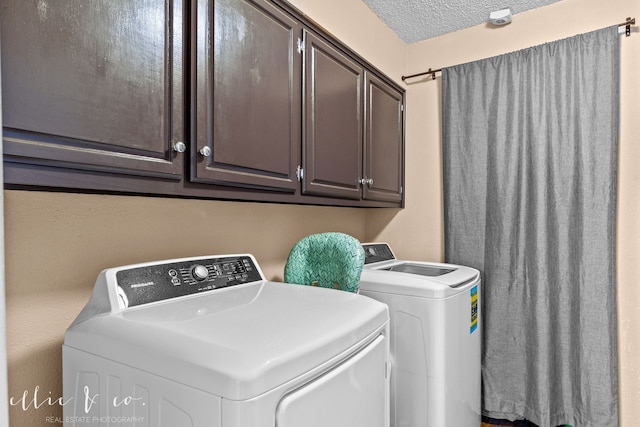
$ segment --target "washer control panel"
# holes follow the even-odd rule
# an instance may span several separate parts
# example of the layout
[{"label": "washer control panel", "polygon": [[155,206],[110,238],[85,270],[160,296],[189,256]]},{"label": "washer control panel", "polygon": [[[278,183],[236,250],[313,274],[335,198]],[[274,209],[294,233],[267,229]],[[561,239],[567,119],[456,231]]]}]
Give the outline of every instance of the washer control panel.
[{"label": "washer control panel", "polygon": [[390,260],[394,260],[395,257],[391,249],[387,243],[371,243],[362,245],[365,253],[365,264],[370,264],[372,263]]},{"label": "washer control panel", "polygon": [[126,268],[116,272],[118,298],[120,307],[125,308],[187,295],[214,290],[256,281],[264,280],[252,257],[245,255],[214,258],[191,259]]}]

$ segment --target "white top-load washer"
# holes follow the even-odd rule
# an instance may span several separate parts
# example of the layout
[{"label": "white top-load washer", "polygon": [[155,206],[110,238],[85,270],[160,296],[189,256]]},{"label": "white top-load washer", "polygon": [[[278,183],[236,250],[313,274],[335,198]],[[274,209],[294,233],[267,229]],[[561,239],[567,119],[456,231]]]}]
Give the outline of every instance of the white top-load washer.
[{"label": "white top-load washer", "polygon": [[253,256],[246,254],[188,258],[133,265],[104,270],[98,278],[90,301],[66,332],[63,348],[63,414],[65,426],[150,426],[263,427],[389,426],[389,383],[388,310],[384,304],[359,295],[340,291],[266,281]]},{"label": "white top-load washer", "polygon": [[457,265],[398,260],[386,243],[363,244],[366,258],[360,284],[360,293],[387,304],[390,312],[390,340],[392,363],[391,388],[391,427],[478,427],[481,423],[481,346],[480,275],[476,269]]}]

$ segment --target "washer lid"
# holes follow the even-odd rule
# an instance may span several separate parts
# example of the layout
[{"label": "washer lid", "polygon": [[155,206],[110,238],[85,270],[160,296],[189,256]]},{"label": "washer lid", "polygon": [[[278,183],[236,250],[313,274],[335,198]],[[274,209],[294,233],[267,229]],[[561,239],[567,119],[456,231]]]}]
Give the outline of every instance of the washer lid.
[{"label": "washer lid", "polygon": [[388,322],[388,311],[386,305],[362,296],[341,291],[280,283],[260,281],[148,305],[144,305],[119,312],[102,313],[72,325],[65,335],[65,345],[84,351],[233,400],[243,400],[255,397],[309,371],[372,338]]},{"label": "washer lid", "polygon": [[388,293],[429,298],[445,298],[459,293],[468,289],[480,280],[480,273],[473,268],[449,264],[394,260],[390,260],[366,265],[363,270],[359,289],[364,293],[368,291]]},{"label": "washer lid", "polygon": [[428,277],[436,277],[444,275],[455,271],[457,267],[442,267],[431,265],[406,262],[407,263],[403,263],[395,264],[382,270],[389,271],[402,272],[406,273],[415,274]]}]

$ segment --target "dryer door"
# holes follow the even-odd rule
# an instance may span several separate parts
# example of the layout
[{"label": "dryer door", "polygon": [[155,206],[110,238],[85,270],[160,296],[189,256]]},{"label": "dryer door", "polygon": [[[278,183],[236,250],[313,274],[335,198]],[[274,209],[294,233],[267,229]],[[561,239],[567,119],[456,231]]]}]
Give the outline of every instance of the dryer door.
[{"label": "dryer door", "polygon": [[386,366],[387,343],[385,336],[379,336],[376,340],[345,362],[313,381],[285,396],[278,406],[275,424],[279,427],[351,427],[355,426],[382,427],[388,426],[388,377]]}]

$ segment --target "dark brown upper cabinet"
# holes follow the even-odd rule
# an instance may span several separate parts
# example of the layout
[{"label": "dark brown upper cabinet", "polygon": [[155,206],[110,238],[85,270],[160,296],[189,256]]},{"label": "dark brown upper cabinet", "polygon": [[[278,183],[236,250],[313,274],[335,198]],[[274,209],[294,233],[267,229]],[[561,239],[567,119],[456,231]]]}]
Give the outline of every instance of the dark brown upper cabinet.
[{"label": "dark brown upper cabinet", "polygon": [[301,73],[301,60],[298,45],[302,25],[292,17],[266,0],[198,0],[194,18],[195,44],[192,57],[195,62],[195,77],[192,84],[192,96],[195,102],[195,114],[192,119],[192,158],[191,181],[249,187],[253,186],[293,192],[299,187],[296,172],[300,157]]},{"label": "dark brown upper cabinet", "polygon": [[48,2],[37,0],[3,0],[0,4],[1,51],[5,162],[23,163],[45,167],[104,172],[176,180],[181,179],[183,172],[183,156],[178,154],[184,147],[184,102],[183,73],[185,58],[183,49],[185,9],[182,0],[91,1],[71,0]]},{"label": "dark brown upper cabinet", "polygon": [[285,0],[55,0],[0,0],[0,12],[4,161],[4,183],[9,186],[160,195],[269,202],[364,207],[399,207],[403,205],[404,93],[403,89]]},{"label": "dark brown upper cabinet", "polygon": [[402,200],[404,170],[404,135],[403,109],[404,103],[403,93],[367,71],[365,80],[366,92],[366,106],[364,156],[365,173],[363,179],[363,198],[367,200],[398,202]]},{"label": "dark brown upper cabinet", "polygon": [[398,203],[402,201],[404,169],[404,124],[403,115],[404,95],[402,91],[373,74],[336,47],[319,37],[305,30],[304,97],[304,168],[303,193],[351,199],[358,199]]},{"label": "dark brown upper cabinet", "polygon": [[363,131],[363,94],[364,68],[339,50],[315,35],[305,30],[304,35],[305,54],[304,105],[304,164],[303,193],[355,199],[361,199]]}]

